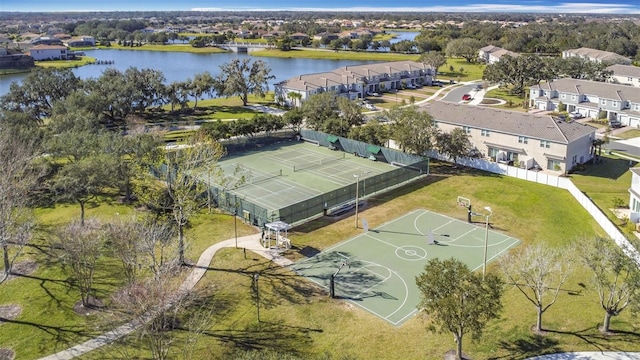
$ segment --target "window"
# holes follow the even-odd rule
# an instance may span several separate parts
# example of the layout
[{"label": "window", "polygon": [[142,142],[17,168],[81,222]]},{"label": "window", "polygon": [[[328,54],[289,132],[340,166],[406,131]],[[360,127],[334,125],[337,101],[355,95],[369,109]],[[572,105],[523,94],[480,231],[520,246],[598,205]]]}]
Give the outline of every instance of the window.
[{"label": "window", "polygon": [[518,143],[524,144],[528,144],[528,138],[523,136],[519,136],[518,139]]},{"label": "window", "polygon": [[481,136],[489,137],[490,135],[490,131],[488,130],[482,129],[481,132]]},{"label": "window", "polygon": [[571,100],[575,101],[576,99],[576,95],[572,95],[571,98]]},{"label": "window", "polygon": [[564,93],[561,94],[561,99],[565,99],[566,98],[566,94]]},{"label": "window", "polygon": [[632,77],[628,77],[628,80],[626,81],[632,82],[633,78]]},{"label": "window", "polygon": [[600,102],[601,105],[606,105],[606,99],[601,99]]},{"label": "window", "polygon": [[497,154],[499,153],[499,149],[490,147],[488,149],[488,156],[492,158],[495,162]]},{"label": "window", "polygon": [[572,159],[572,164],[576,164],[577,162],[577,155],[574,155]]},{"label": "window", "polygon": [[548,159],[547,164],[547,169],[550,170],[559,171],[557,170],[561,169],[560,161],[556,160]]},{"label": "window", "polygon": [[613,101],[612,104],[613,107],[617,107],[618,106],[618,102],[617,101]]},{"label": "window", "polygon": [[549,141],[541,140],[540,143],[540,147],[543,148],[550,148],[550,143]]},{"label": "window", "polygon": [[467,126],[465,126],[464,125],[463,130],[466,134],[471,134],[471,128]]}]

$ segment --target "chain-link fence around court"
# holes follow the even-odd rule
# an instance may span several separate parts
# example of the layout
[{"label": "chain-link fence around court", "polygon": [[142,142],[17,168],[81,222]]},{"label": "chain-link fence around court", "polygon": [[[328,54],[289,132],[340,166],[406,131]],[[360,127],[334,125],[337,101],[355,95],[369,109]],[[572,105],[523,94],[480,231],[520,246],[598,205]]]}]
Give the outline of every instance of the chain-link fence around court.
[{"label": "chain-link fence around court", "polygon": [[[343,160],[322,162],[320,157],[316,166],[302,167],[294,174],[303,174],[307,177],[315,176],[313,182],[322,181],[329,181],[326,174],[342,166],[348,176],[344,178],[337,188],[318,194],[310,193],[306,199],[292,203],[270,203],[273,207],[267,206],[258,199],[250,197],[252,184],[244,184],[241,188],[227,189],[211,184],[211,195],[218,207],[232,213],[236,213],[249,223],[260,227],[268,222],[279,220],[296,225],[342,208],[348,208],[354,205],[356,198],[362,198],[395,188],[428,173],[429,167],[428,159],[386,148],[310,130],[302,130],[301,135],[303,140],[350,155],[343,161],[352,161],[357,157],[374,161],[379,166],[383,163],[394,164],[394,167],[384,167],[384,170],[362,172],[355,180],[350,163],[340,165]],[[243,163],[243,150],[254,153],[259,152],[264,145],[259,142],[253,142],[251,147],[228,149],[228,154],[238,163]],[[276,144],[281,140],[288,147],[300,142],[280,138],[276,139],[265,138],[267,144]],[[265,178],[258,186],[263,189],[269,189],[270,181],[282,182],[282,175],[271,179]],[[269,148],[269,155],[262,156],[261,161],[277,158],[279,153],[272,148]],[[282,158],[275,165],[282,166],[282,159],[287,159],[287,154],[281,149]],[[286,178],[293,179],[294,175],[292,171]],[[346,157],[334,155],[337,160]],[[296,186],[294,182],[287,185]],[[290,169],[296,169],[294,164]]]}]

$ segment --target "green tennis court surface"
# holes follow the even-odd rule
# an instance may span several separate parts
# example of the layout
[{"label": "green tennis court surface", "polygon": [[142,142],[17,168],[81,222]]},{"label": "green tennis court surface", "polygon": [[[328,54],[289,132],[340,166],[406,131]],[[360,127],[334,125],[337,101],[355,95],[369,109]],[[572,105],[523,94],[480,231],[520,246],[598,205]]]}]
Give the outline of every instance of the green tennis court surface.
[{"label": "green tennis court surface", "polygon": [[[292,266],[293,270],[328,289],[330,277],[340,268],[341,264],[346,263],[335,277],[335,294],[337,298],[345,299],[384,319],[394,325],[398,326],[415,314],[420,300],[420,294],[415,282],[415,277],[422,272],[428,260],[434,258],[457,258],[465,263],[473,270],[482,269],[485,237],[486,230],[484,224],[471,224],[425,210],[416,210],[381,226],[331,247],[312,257],[298,262]],[[487,245],[487,263],[495,259],[512,247],[520,243],[518,239],[493,231],[489,229]],[[432,244],[430,239],[436,240]]]}]

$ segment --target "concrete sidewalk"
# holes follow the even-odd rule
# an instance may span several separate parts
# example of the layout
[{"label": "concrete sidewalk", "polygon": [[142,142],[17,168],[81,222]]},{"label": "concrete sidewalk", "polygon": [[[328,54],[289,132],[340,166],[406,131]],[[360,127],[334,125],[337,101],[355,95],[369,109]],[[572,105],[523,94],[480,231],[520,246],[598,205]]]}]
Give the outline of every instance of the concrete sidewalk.
[{"label": "concrete sidewalk", "polygon": [[546,355],[539,356],[527,359],[530,360],[640,360],[640,352],[633,353],[621,352],[569,352],[567,353],[561,353]]}]

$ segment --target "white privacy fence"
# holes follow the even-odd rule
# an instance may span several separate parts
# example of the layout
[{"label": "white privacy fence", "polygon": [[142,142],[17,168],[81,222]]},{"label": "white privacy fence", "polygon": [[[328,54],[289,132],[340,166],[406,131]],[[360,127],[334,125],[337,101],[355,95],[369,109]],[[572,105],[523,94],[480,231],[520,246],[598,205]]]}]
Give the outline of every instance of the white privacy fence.
[{"label": "white privacy fence", "polygon": [[[533,182],[552,186],[568,190],[571,194],[605,231],[607,235],[613,239],[625,252],[629,256],[635,259],[640,267],[640,254],[631,244],[625,236],[591,200],[591,199],[575,186],[569,178],[524,169],[482,159],[462,158],[456,162],[461,165],[490,172]],[[432,151],[429,156],[436,159],[445,161],[452,162],[451,158]]]}]

